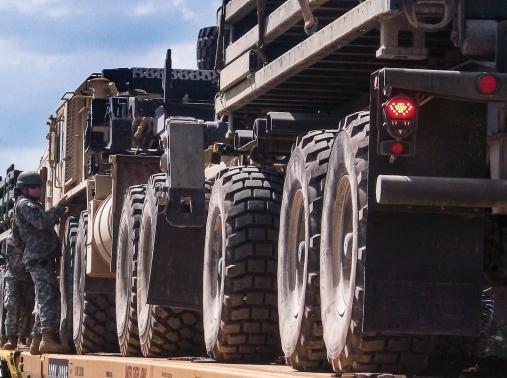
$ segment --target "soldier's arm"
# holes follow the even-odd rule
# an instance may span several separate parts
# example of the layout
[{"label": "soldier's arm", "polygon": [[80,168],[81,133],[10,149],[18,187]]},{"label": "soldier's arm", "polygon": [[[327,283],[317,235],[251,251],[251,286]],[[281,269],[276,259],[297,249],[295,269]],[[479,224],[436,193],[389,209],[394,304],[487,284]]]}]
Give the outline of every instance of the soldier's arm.
[{"label": "soldier's arm", "polygon": [[24,274],[26,270],[24,265],[22,261],[22,255],[14,245],[14,244],[11,240],[6,247],[6,256],[8,260],[11,265],[12,272],[16,277],[20,277]]},{"label": "soldier's arm", "polygon": [[39,229],[43,229],[54,226],[58,220],[61,215],[65,212],[65,207],[62,205],[57,205],[46,211],[44,211],[38,207],[27,202],[21,202],[16,211],[23,216],[22,217],[34,227]]}]

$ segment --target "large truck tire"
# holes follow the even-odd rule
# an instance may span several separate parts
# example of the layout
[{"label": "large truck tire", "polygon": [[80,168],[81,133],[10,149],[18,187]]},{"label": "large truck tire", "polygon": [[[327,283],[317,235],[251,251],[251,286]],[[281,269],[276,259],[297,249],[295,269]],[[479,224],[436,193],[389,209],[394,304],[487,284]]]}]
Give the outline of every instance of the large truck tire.
[{"label": "large truck tire", "polygon": [[426,368],[433,345],[431,336],[397,335],[362,332],[363,310],[364,266],[366,254],[367,180],[369,128],[369,112],[360,112],[350,116],[340,124],[340,130],[333,145],[329,164],[323,203],[321,240],[321,302],[324,338],[327,350],[328,358],[336,372],[388,372],[393,374],[418,372]]},{"label": "large truck tire", "polygon": [[198,36],[197,47],[197,66],[199,70],[214,70],[215,64],[215,57],[217,48],[218,28],[219,27],[213,26],[200,29]]},{"label": "large truck tire", "polygon": [[487,334],[484,334],[479,337],[455,336],[435,336],[434,341],[434,350],[432,353],[432,364],[445,362],[446,364],[452,361],[483,358],[488,342]]},{"label": "large truck tire", "polygon": [[76,242],[78,230],[79,217],[71,216],[67,218],[62,246],[62,255],[60,263],[60,278],[59,283],[61,295],[61,309],[60,332],[60,337],[62,344],[70,348],[72,353],[76,352],[73,340],[73,285],[74,263],[74,259],[76,248]]},{"label": "large truck tire", "polygon": [[320,289],[319,285],[320,269],[320,245],[319,240],[321,221],[322,197],[331,147],[337,131],[313,131],[299,138],[287,167],[280,216],[280,233],[278,247],[278,305],[281,341],[287,364],[297,370],[304,370],[330,367],[327,360],[326,350],[322,336],[322,326],[320,310]]},{"label": "large truck tire", "polygon": [[80,216],[77,237],[74,264],[73,291],[73,338],[77,353],[81,354],[103,352],[119,352],[118,341],[116,332],[114,296],[107,294],[91,294],[85,292],[86,258],[86,244],[88,228],[88,216],[87,211],[83,211]]},{"label": "large truck tire", "polygon": [[212,190],[207,220],[204,259],[203,286],[203,314],[206,348],[210,356],[217,360],[261,360],[275,357],[279,352],[276,276],[277,268],[277,249],[280,203],[283,181],[278,173],[270,169],[254,167],[236,167],[221,173]]},{"label": "large truck tire", "polygon": [[116,294],[115,298],[116,312],[116,324],[120,351],[123,356],[142,356],[139,340],[139,334],[137,322],[137,267],[139,234],[142,210],[146,189],[146,185],[137,185],[129,188],[126,193],[120,218],[120,227],[118,232],[117,255],[116,278]]},{"label": "large truck tire", "polygon": [[151,176],[148,184],[142,212],[142,218],[140,232],[137,280],[137,299],[139,338],[143,355],[149,357],[185,356],[204,353],[202,315],[196,311],[157,305],[147,304],[148,289],[154,244],[156,236],[157,222],[165,221],[163,213],[163,206],[159,206],[157,193],[161,187],[165,185],[166,179],[165,173]]}]

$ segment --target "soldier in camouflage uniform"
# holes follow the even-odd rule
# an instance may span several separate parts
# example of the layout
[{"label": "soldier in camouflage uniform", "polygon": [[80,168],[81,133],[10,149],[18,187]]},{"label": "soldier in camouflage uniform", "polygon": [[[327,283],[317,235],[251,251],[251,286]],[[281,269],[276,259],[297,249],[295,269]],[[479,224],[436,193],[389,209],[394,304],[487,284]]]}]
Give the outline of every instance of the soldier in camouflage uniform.
[{"label": "soldier in camouflage uniform", "polygon": [[[6,336],[5,329],[4,321],[6,312],[5,307],[3,307],[3,311],[1,311],[0,316],[1,321],[0,324],[1,328],[0,331],[0,348],[3,347],[8,340]],[[5,282],[4,278],[5,274],[5,261],[1,255],[0,256],[0,278],[1,282],[0,283],[0,287],[3,291],[4,290]],[[0,299],[3,300],[1,297]]]},{"label": "soldier in camouflage uniform", "polygon": [[68,348],[60,344],[55,338],[55,334],[59,330],[60,316],[60,293],[55,270],[55,258],[61,255],[59,240],[54,228],[60,217],[66,210],[65,206],[69,204],[69,200],[63,196],[57,205],[45,212],[39,200],[41,192],[41,176],[36,172],[30,172],[24,171],[18,177],[16,187],[20,189],[21,194],[14,207],[13,238],[15,245],[23,250],[23,262],[30,273],[35,286],[35,293],[37,301],[37,311],[30,350],[30,354],[51,353],[67,353]]},{"label": "soldier in camouflage uniform", "polygon": [[30,332],[31,317],[35,299],[34,286],[31,276],[26,270],[22,260],[22,254],[16,249],[11,234],[2,244],[1,252],[4,257],[6,264],[4,276],[5,280],[4,293],[4,306],[6,310],[6,315],[4,323],[5,331],[8,341],[4,344],[3,349],[12,350],[16,348],[18,340],[23,344],[26,344],[26,339]]}]

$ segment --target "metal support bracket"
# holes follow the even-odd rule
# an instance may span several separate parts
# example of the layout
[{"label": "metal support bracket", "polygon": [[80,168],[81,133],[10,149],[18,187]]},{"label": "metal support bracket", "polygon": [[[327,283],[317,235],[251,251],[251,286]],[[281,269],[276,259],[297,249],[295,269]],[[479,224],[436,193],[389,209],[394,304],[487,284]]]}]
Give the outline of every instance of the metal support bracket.
[{"label": "metal support bracket", "polygon": [[165,210],[166,219],[171,225],[181,227],[202,227],[206,221],[204,186],[205,181],[204,174],[204,157],[203,153],[204,143],[204,125],[193,118],[187,117],[171,117],[166,122],[167,140],[166,152],[168,159],[167,163],[168,181],[168,200]]},{"label": "metal support bracket", "polygon": [[[425,46],[425,33],[417,30],[409,23],[405,15],[398,15],[386,21],[381,22],[380,29],[381,46],[376,53],[377,58],[390,59],[424,60],[428,57],[429,51]],[[401,31],[409,31],[412,35],[412,47],[399,47],[399,36]]]}]

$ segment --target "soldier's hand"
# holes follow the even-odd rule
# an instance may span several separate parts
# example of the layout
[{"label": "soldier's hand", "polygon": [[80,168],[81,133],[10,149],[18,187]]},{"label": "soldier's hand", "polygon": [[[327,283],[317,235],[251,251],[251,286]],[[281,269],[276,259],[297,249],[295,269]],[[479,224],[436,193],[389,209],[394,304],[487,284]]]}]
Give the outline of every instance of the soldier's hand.
[{"label": "soldier's hand", "polygon": [[70,198],[69,200],[66,195],[64,196],[59,200],[58,205],[67,206],[69,205],[71,201],[70,202]]}]

